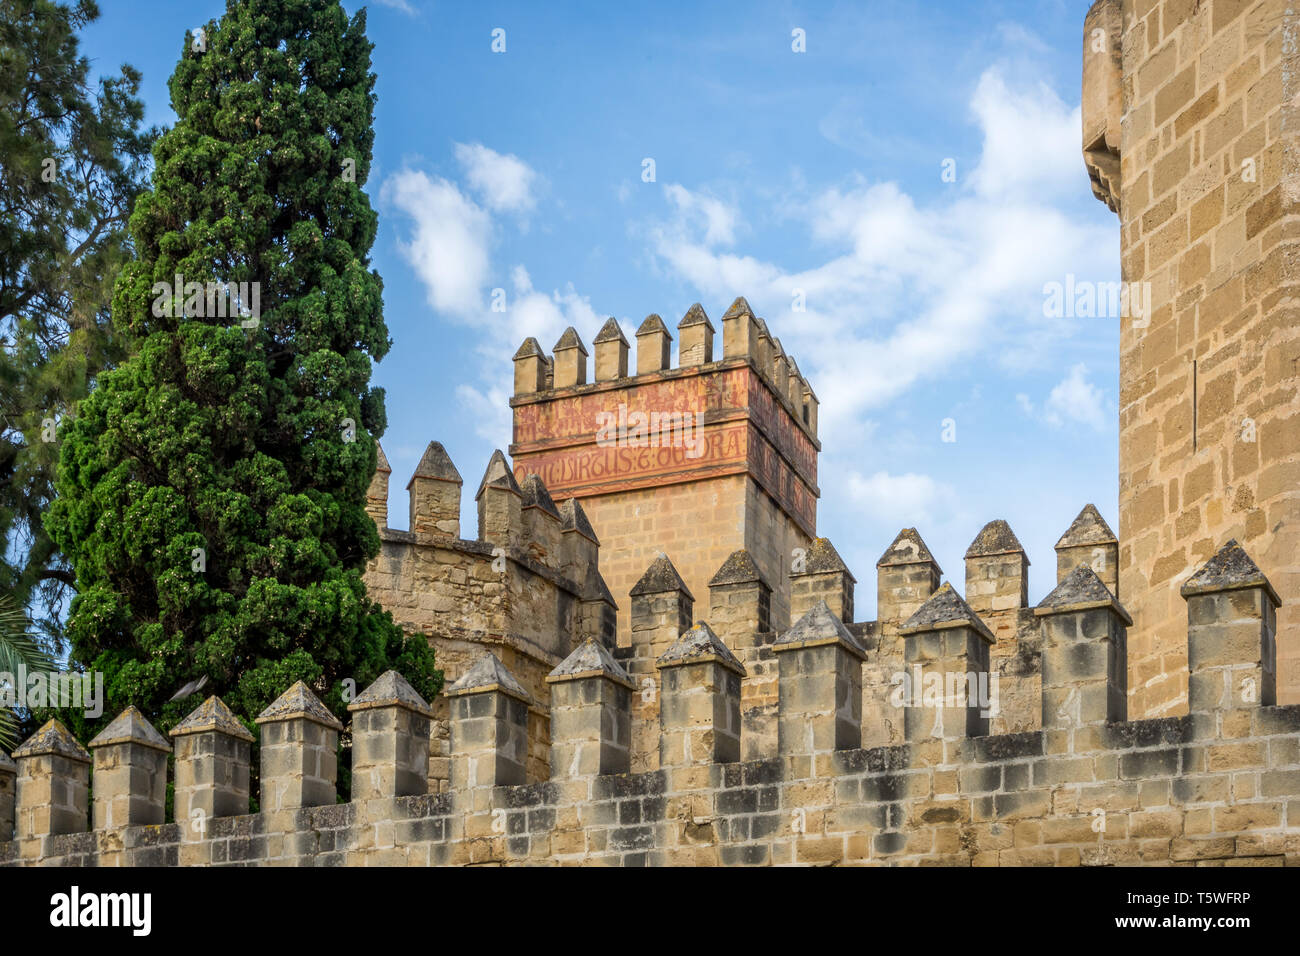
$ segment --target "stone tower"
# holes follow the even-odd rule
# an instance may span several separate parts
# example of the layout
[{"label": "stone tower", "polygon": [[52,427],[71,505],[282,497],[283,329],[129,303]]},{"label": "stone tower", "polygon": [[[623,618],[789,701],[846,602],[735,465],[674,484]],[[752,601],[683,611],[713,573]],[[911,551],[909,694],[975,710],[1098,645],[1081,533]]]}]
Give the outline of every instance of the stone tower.
[{"label": "stone tower", "polygon": [[1121,226],[1121,273],[1130,294],[1150,294],[1148,314],[1122,317],[1120,371],[1119,598],[1135,619],[1128,649],[1131,718],[1187,712],[1186,608],[1178,589],[1224,540],[1235,537],[1249,550],[1284,601],[1278,613],[1278,703],[1300,702],[1300,330],[1294,293],[1300,274],[1297,193],[1299,186],[1297,18],[1286,0],[1097,0],[1086,17],[1083,42],[1083,151],[1095,194],[1119,215]]},{"label": "stone tower", "polygon": [[601,543],[601,570],[612,594],[619,596],[618,631],[624,644],[630,632],[628,594],[658,553],[667,554],[694,598],[707,602],[709,580],[732,552],[746,548],[771,586],[772,626],[783,629],[790,624],[790,571],[797,547],[807,549],[816,533],[817,469],[817,398],[793,361],[742,297],[722,316],[722,344],[715,350],[715,329],[700,304],[693,305],[677,326],[678,363],[671,366],[672,335],[659,315],[649,315],[637,330],[635,364],[629,364],[630,345],[613,318],[594,338],[594,380],[588,381],[588,351],[574,329],[567,329],[548,358],[535,339],[528,339],[515,355],[512,456],[517,480],[538,473],[555,498],[579,498]]}]

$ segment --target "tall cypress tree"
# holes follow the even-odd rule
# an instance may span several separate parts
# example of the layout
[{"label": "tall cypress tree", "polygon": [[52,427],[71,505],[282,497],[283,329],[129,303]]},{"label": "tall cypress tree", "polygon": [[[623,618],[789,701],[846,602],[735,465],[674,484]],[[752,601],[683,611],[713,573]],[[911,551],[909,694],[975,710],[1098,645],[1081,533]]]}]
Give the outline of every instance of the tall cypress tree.
[{"label": "tall cypress tree", "polygon": [[136,258],[122,269],[114,290],[113,321],[132,336],[132,356],[107,374],[61,433],[58,494],[46,525],[75,568],[78,589],[66,627],[75,662],[106,674],[106,718],[133,702],[168,728],[200,700],[194,695],[170,702],[179,687],[201,677],[247,720],[300,678],[319,690],[337,713],[350,680],[360,689],[392,665],[429,697],[442,685],[425,639],[406,636],[366,594],[361,570],[380,544],[363,502],[385,421],[383,390],[369,386],[371,364],[390,348],[382,313],[380,276],[368,266],[377,218],[363,190],[372,160],[374,94],[364,10],[350,19],[337,0],[228,0],[225,16],[188,36],[168,89],[178,121],[155,145],[152,191],[141,195],[130,222]]}]

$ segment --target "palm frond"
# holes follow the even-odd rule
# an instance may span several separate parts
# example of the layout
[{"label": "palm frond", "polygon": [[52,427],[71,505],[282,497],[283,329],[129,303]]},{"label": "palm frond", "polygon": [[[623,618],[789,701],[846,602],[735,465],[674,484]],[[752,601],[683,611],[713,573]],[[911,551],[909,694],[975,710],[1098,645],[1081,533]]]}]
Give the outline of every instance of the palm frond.
[{"label": "palm frond", "polygon": [[[16,680],[19,670],[52,672],[56,669],[54,662],[38,641],[32,637],[30,630],[30,620],[10,594],[0,594],[0,674],[9,674],[11,680]],[[10,750],[17,745],[18,716],[9,709],[0,705],[0,747]]]},{"label": "palm frond", "polygon": [[56,670],[54,662],[44,648],[30,633],[30,620],[9,594],[0,594],[0,672],[17,672],[20,664],[29,671],[38,670]]},{"label": "palm frond", "polygon": [[0,705],[0,749],[10,752],[18,745],[18,721],[14,712]]}]

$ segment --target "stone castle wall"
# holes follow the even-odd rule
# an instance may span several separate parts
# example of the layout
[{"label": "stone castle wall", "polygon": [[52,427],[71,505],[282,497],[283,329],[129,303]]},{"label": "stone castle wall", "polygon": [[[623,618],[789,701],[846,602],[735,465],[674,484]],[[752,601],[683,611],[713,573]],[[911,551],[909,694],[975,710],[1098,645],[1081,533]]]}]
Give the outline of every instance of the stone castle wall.
[{"label": "stone castle wall", "polygon": [[[214,696],[172,731],[170,745],[131,707],[85,748],[53,721],[0,763],[0,865],[406,865],[513,864],[1283,865],[1300,863],[1300,707],[1275,705],[1276,591],[1234,541],[1185,582],[1190,713],[1182,717],[1127,721],[1124,654],[1129,617],[1094,571],[1080,565],[1034,610],[1042,662],[1039,729],[994,734],[978,700],[924,691],[896,707],[902,743],[862,747],[861,676],[873,649],[820,598],[785,634],[761,639],[776,687],[774,753],[758,760],[745,755],[742,682],[751,669],[706,623],[683,630],[656,658],[657,760],[652,769],[631,770],[637,682],[599,639],[587,639],[550,672],[550,780],[527,783],[529,693],[496,655],[485,651],[449,690],[451,787],[435,793],[428,774],[432,711],[394,671],[384,675],[349,705],[353,791],[350,803],[335,802],[336,753],[343,724],[300,682],[259,716],[260,813],[247,814],[251,735]],[[906,666],[941,688],[992,668],[990,628],[951,587],[944,584],[898,628]],[[650,568],[633,618],[662,620],[680,607],[670,565]],[[750,568],[740,559],[720,571],[716,603],[739,608],[755,596]],[[164,820],[167,756],[175,747],[175,823]],[[94,765],[93,829],[87,794]]]},{"label": "stone castle wall", "polygon": [[1300,701],[1300,355],[1300,326],[1293,291],[1299,281],[1297,194],[1300,189],[1297,16],[1285,0],[1099,0],[1088,13],[1084,31],[1083,146],[1095,193],[1120,215],[1122,279],[1136,288],[1148,283],[1151,313],[1125,317],[1121,326],[1120,439],[1120,596],[1138,624],[1130,651],[1130,708],[1135,714],[1157,716],[1186,712],[1187,679],[1180,585],[1226,538],[1238,538],[1260,559],[1285,601],[1280,613],[1279,691],[1285,701]]},{"label": "stone castle wall", "polygon": [[[431,442],[408,486],[411,531],[402,532],[387,527],[389,467],[382,451],[367,505],[380,530],[381,552],[366,568],[367,591],[407,632],[424,634],[436,651],[436,660],[450,681],[460,677],[488,646],[516,674],[530,695],[528,770],[532,779],[545,779],[549,750],[549,691],[545,676],[581,641],[591,636],[613,645],[615,604],[606,589],[598,567],[599,548],[580,505],[573,501],[557,507],[538,480],[519,486],[499,452],[490,461],[477,497],[480,514],[477,538],[460,539],[461,478],[441,444]],[[449,778],[449,713],[446,699],[433,701],[433,743],[429,776],[445,791]]]},{"label": "stone castle wall", "polygon": [[[741,296],[721,318],[723,338],[715,350],[715,329],[700,304],[693,305],[678,325],[677,366],[671,364],[673,337],[659,315],[649,315],[637,331],[635,351],[612,317],[594,338],[593,379],[588,380],[588,351],[575,329],[568,328],[549,355],[529,337],[515,355],[514,440],[509,449],[518,479],[537,473],[556,497],[580,499],[605,550],[601,570],[614,594],[625,594],[659,552],[670,553],[690,592],[702,596],[712,573],[733,550],[747,549],[773,586],[773,614],[780,627],[789,624],[789,574],[795,549],[806,549],[816,535],[817,397],[795,363]],[[617,618],[620,643],[626,645],[631,624],[626,606]]]},{"label": "stone castle wall", "polygon": [[[527,781],[545,781],[549,775],[549,672],[587,638],[595,638],[619,660],[642,692],[633,696],[632,769],[654,770],[658,760],[657,658],[695,622],[707,619],[748,670],[742,682],[743,753],[754,759],[775,756],[777,688],[773,642],[821,600],[826,602],[869,651],[860,678],[862,740],[870,746],[902,743],[901,715],[882,692],[905,667],[904,624],[941,587],[942,570],[915,528],[902,530],[877,563],[877,621],[856,621],[856,578],[826,537],[792,550],[783,586],[773,588],[761,558],[776,561],[777,548],[755,553],[743,548],[714,558],[702,586],[688,587],[678,562],[703,535],[685,529],[679,549],[647,559],[617,599],[605,583],[608,548],[596,539],[584,505],[571,498],[556,506],[540,476],[528,475],[520,486],[504,454],[494,453],[479,488],[480,526],[477,539],[459,539],[461,478],[441,445],[433,441],[408,484],[411,532],[387,529],[389,468],[383,456],[370,490],[370,511],[381,529],[382,550],[364,576],[370,592],[406,630],[426,634],[449,681],[457,681],[488,647],[510,670],[529,693]],[[994,733],[1037,730],[1041,680],[1039,627],[1027,598],[1028,556],[1006,521],[993,521],[978,533],[965,556],[965,600],[991,636],[990,671],[998,676],[999,710],[990,718]],[[1079,564],[1091,566],[1114,595],[1118,542],[1095,507],[1086,506],[1057,544],[1057,583]],[[433,701],[431,776],[440,791],[449,787],[449,702]],[[677,485],[667,513],[686,513],[698,503],[689,493],[706,483]],[[630,624],[616,640],[614,613],[620,605]],[[772,507],[760,520],[783,520],[783,513]],[[750,503],[771,500],[754,487]],[[743,474],[725,480],[749,482]]]},{"label": "stone castle wall", "polygon": [[[571,328],[548,355],[530,338],[515,356],[513,465],[495,452],[476,491],[477,536],[461,537],[462,478],[439,443],[431,443],[408,484],[409,532],[387,528],[389,468],[382,456],[368,496],[383,548],[365,572],[369,591],[406,629],[427,635],[452,686],[429,705],[392,671],[352,702],[349,729],[300,683],[259,717],[260,814],[247,814],[253,737],[214,696],[163,740],[132,707],[85,748],[54,721],[0,762],[0,864],[824,864],[1300,864],[1300,727],[1299,570],[1300,426],[1293,277],[1293,24],[1279,0],[1099,0],[1085,22],[1083,146],[1095,193],[1120,214],[1123,279],[1152,285],[1150,321],[1125,321],[1122,334],[1120,537],[1089,504],[1056,543],[1057,588],[1035,608],[1027,603],[1028,556],[1005,521],[989,522],[964,554],[964,597],[949,584],[916,529],[904,528],[876,562],[877,620],[855,620],[856,578],[816,527],[817,397],[742,297],[723,315],[722,355],[714,357],[712,324],[697,305],[679,323],[679,367],[670,368],[671,336],[657,315],[640,327],[635,358],[613,319],[594,339],[594,382],[587,382],[587,348]],[[685,458],[681,447],[630,449],[598,441],[596,415],[617,409],[699,415],[704,454]],[[351,735],[352,800],[336,802],[339,735]],[[174,754],[175,819],[165,821],[168,754]]]}]

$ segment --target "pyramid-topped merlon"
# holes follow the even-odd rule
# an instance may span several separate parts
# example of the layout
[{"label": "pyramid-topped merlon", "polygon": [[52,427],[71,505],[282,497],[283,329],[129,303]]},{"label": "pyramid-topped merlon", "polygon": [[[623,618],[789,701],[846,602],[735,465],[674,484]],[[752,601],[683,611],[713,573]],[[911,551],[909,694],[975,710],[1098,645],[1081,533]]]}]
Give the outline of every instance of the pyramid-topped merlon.
[{"label": "pyramid-topped merlon", "polygon": [[697,662],[713,661],[743,677],[746,673],[744,666],[717,636],[705,622],[700,621],[682,635],[657,659],[656,664],[660,667]]},{"label": "pyramid-topped merlon", "polygon": [[535,473],[527,475],[521,486],[522,507],[526,509],[531,507],[540,509],[560,520],[561,516],[541,477]]},{"label": "pyramid-topped merlon", "polygon": [[544,359],[548,358],[535,337],[529,336],[524,341],[516,352],[513,357],[513,361],[534,357]]},{"label": "pyramid-topped merlon", "polygon": [[707,584],[711,587],[715,587],[757,582],[770,589],[766,579],[748,551],[744,548],[733,551]]},{"label": "pyramid-topped merlon", "polygon": [[411,482],[418,478],[436,479],[461,484],[462,478],[442,444],[436,441],[431,441],[427,447],[412,476]]},{"label": "pyramid-topped merlon", "polygon": [[605,603],[617,610],[618,605],[596,565],[592,564],[588,569],[587,576],[583,587],[582,600],[586,602],[596,601]]},{"label": "pyramid-topped merlon", "polygon": [[574,327],[568,326],[565,330],[553,348],[553,352],[558,352],[570,349],[578,349],[584,356],[589,354],[580,337]]},{"label": "pyramid-topped merlon", "polygon": [[1281,600],[1267,578],[1236,540],[1231,539],[1182,585],[1180,592],[1183,597],[1212,592],[1257,587],[1263,588],[1276,605],[1280,606]]},{"label": "pyramid-topped merlon", "polygon": [[667,555],[661,552],[630,591],[631,596],[668,592],[680,591],[693,601],[694,598]]},{"label": "pyramid-topped merlon", "polygon": [[724,321],[728,319],[748,316],[757,320],[746,298],[742,296],[738,296],[726,311],[722,317]]},{"label": "pyramid-topped merlon", "polygon": [[906,635],[955,627],[970,627],[992,644],[995,640],[993,634],[950,583],[946,582],[898,629],[900,634]]},{"label": "pyramid-topped merlon", "polygon": [[636,331],[637,336],[660,333],[666,336],[671,340],[672,337],[661,317],[655,313],[650,313],[643,321]]},{"label": "pyramid-topped merlon", "polygon": [[610,317],[601,328],[595,337],[593,344],[599,345],[608,342],[619,342],[625,346],[630,346],[619,323],[614,317]]},{"label": "pyramid-topped merlon", "polygon": [[821,600],[774,642],[774,649],[787,650],[837,643],[861,659],[866,659],[867,651],[829,607],[825,600]]},{"label": "pyramid-topped merlon", "polygon": [[1096,507],[1089,502],[1081,511],[1055,545],[1056,550],[1069,547],[1106,544],[1116,544],[1118,540]]},{"label": "pyramid-topped merlon", "polygon": [[942,574],[931,552],[915,528],[903,528],[877,562],[877,568],[884,567],[914,564],[933,564],[938,572]]},{"label": "pyramid-topped merlon", "polygon": [[[746,317],[754,323],[731,328],[724,362],[730,363],[745,357],[757,369],[796,423],[816,436],[816,400],[810,384],[804,378],[795,359],[771,333],[765,320],[755,315],[745,296],[737,296],[723,317],[725,323]],[[585,384],[587,349],[576,327],[568,326],[553,347],[554,358],[547,354],[533,336],[525,339],[514,355],[516,395],[533,395]],[[682,338],[681,368],[714,365],[713,344],[716,329],[701,302],[693,302],[676,325]],[[630,377],[659,374],[670,369],[672,335],[661,314],[649,313],[635,330],[639,339],[636,370]],[[629,378],[625,364],[630,344],[616,316],[605,319],[592,342],[603,348],[595,384]],[[735,367],[724,367],[712,371],[725,375]],[[561,401],[570,396],[554,396]]]},{"label": "pyramid-topped merlon", "polygon": [[1089,566],[1079,565],[1066,576],[1040,603],[1039,607],[1057,607],[1072,606],[1089,602],[1110,602],[1114,597]]},{"label": "pyramid-topped merlon", "polygon": [[1025,550],[1007,522],[1002,519],[995,519],[984,526],[969,547],[964,556],[968,558],[1014,553],[1024,554]]},{"label": "pyramid-topped merlon", "polygon": [[455,683],[444,692],[445,696],[455,696],[468,693],[498,691],[527,703],[531,702],[531,697],[514,676],[492,652],[485,652]]},{"label": "pyramid-topped merlon", "polygon": [[688,310],[678,324],[679,330],[688,327],[698,325],[706,326],[711,331],[715,331],[701,304],[697,301]]},{"label": "pyramid-topped merlon", "polygon": [[387,474],[391,474],[392,469],[380,442],[376,441],[376,449],[377,457],[376,472],[382,472]]},{"label": "pyramid-topped merlon", "polygon": [[505,488],[522,497],[522,492],[503,453],[498,448],[492,454],[475,496],[476,500],[481,497],[485,489],[489,487]]},{"label": "pyramid-topped merlon", "polygon": [[399,707],[427,717],[432,716],[433,711],[422,697],[399,672],[390,669],[384,673],[375,681],[348,706],[349,712],[389,707]]},{"label": "pyramid-topped merlon", "polygon": [[252,743],[256,739],[220,698],[213,694],[168,733],[171,737],[208,732],[216,732]]},{"label": "pyramid-topped merlon", "polygon": [[562,531],[568,532],[572,531],[582,535],[598,546],[599,541],[583,508],[576,498],[567,498],[559,507],[559,511],[562,525]]},{"label": "pyramid-topped merlon", "polygon": [[130,705],[91,740],[89,746],[95,748],[119,744],[135,744],[167,753],[172,752],[172,747],[135,706]]},{"label": "pyramid-topped merlon", "polygon": [[299,680],[288,690],[268,706],[254,721],[258,724],[299,719],[304,719],[335,730],[343,730],[343,725],[338,720],[303,681]]},{"label": "pyramid-topped merlon", "polygon": [[[756,512],[741,501],[755,485],[774,503],[774,515],[798,529],[791,543],[807,550],[817,535],[818,406],[798,364],[783,352],[778,364],[749,301],[741,294],[726,307],[730,320],[719,326],[722,305],[688,301],[686,311],[642,312],[643,320],[605,314],[589,328],[573,327],[590,343],[595,363],[581,366],[577,338],[566,333],[556,346],[554,379],[548,382],[539,366],[540,352],[516,364],[509,465],[522,489],[527,474],[540,474],[556,506],[572,497],[580,501],[590,521],[575,521],[560,507],[562,530],[585,533],[589,523],[602,549],[602,574],[622,609],[614,622],[600,618],[600,627],[625,633],[630,626],[627,598],[678,591],[694,601],[708,600],[706,581],[753,584],[753,569],[730,565],[719,578],[719,563],[735,550],[748,548],[771,594],[759,612],[784,624],[789,618],[789,561],[760,547],[770,535],[769,511]],[[522,535],[509,524],[520,519],[516,503],[500,492],[489,509],[490,491],[479,500],[478,536],[486,540],[519,542],[535,531],[536,512],[523,509]],[[811,585],[802,577],[801,595],[831,582],[856,583],[856,575],[827,541],[797,555],[799,571],[821,576]],[[543,555],[578,584],[584,583],[580,556],[554,551],[550,537],[526,553]],[[647,567],[661,549],[671,554],[677,572],[663,578]],[[690,530],[713,538],[712,547],[678,547],[672,543]],[[634,514],[623,508],[647,492],[663,501]],[[781,449],[776,458],[755,457],[753,449],[759,445]],[[623,350],[635,330],[635,357]],[[842,614],[850,621],[851,597],[845,596]],[[799,612],[808,607],[808,597],[799,597]],[[587,547],[577,537],[562,541]],[[735,479],[748,474],[754,486]]]},{"label": "pyramid-topped merlon", "polygon": [[548,683],[592,677],[603,677],[630,689],[635,689],[635,684],[624,669],[604,646],[592,638],[588,638],[551,671],[546,679]]},{"label": "pyramid-topped merlon", "polygon": [[1073,570],[1043,599],[1034,612],[1039,616],[1067,611],[1074,611],[1097,607],[1111,607],[1131,627],[1132,619],[1128,613],[1115,599],[1111,592],[1091,568],[1086,565],[1079,565]]},{"label": "pyramid-topped merlon", "polygon": [[51,719],[34,734],[13,751],[12,757],[16,761],[23,758],[47,755],[61,756],[78,762],[91,763],[91,756],[79,743],[59,720]]},{"label": "pyramid-topped merlon", "polygon": [[852,574],[828,538],[818,537],[812,541],[806,552],[801,570],[792,572],[792,576],[806,574],[843,573],[856,583],[856,579]]}]

